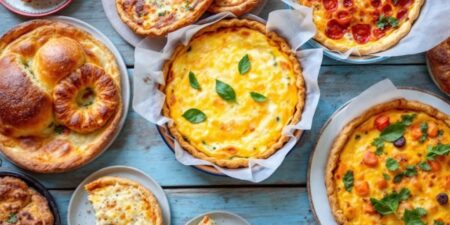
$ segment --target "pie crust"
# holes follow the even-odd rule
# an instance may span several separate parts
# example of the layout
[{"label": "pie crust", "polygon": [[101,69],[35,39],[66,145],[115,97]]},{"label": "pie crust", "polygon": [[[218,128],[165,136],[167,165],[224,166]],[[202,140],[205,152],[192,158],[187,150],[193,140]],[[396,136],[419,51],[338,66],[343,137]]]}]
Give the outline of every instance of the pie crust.
[{"label": "pie crust", "polygon": [[[263,34],[264,38],[275,47],[292,66],[290,70],[296,82],[292,81],[289,85],[296,89],[297,93],[291,94],[295,96],[296,102],[292,107],[292,114],[287,118],[282,119],[287,123],[283,126],[297,124],[300,120],[302,112],[304,107],[306,91],[305,82],[301,70],[301,66],[292,50],[285,40],[277,34],[273,32],[267,32],[264,24],[255,21],[244,19],[230,19],[220,21],[201,30],[192,38],[190,43],[186,46],[181,44],[177,47],[169,60],[165,63],[163,72],[166,80],[166,86],[161,85],[160,90],[166,94],[166,100],[162,112],[164,116],[171,118],[171,113],[176,113],[179,111],[172,109],[177,97],[167,93],[174,80],[174,74],[172,70],[177,58],[185,52],[191,52],[189,45],[198,38],[211,38],[207,35],[218,35],[223,34],[227,37],[228,33],[221,33],[222,31],[227,32],[239,32],[242,28],[242,32],[254,32],[259,35]],[[283,146],[289,140],[288,136],[282,135],[282,131],[276,134],[278,138],[269,146],[264,146],[265,151],[257,152],[252,151],[250,156],[246,157],[237,156],[235,151],[237,147],[229,146],[217,149],[214,154],[208,154],[194,146],[188,138],[181,133],[176,122],[170,122],[168,125],[169,131],[180,144],[182,148],[197,158],[211,162],[221,167],[234,169],[237,168],[248,167],[249,159],[266,159],[272,155]],[[222,99],[217,98],[216,103],[220,104],[224,103]],[[216,98],[218,94],[212,91],[211,97]],[[245,75],[236,75],[237,77],[245,79]],[[219,132],[218,137],[228,133]],[[248,28],[251,31],[243,31]],[[202,40],[202,46],[206,46]],[[179,123],[184,122],[180,118]],[[215,128],[207,128],[209,129],[216,130]],[[222,44],[227,42],[220,41]],[[241,138],[240,133],[237,136]],[[221,140],[221,137],[215,140]],[[214,55],[209,57],[215,58]],[[265,65],[268,61],[264,61]],[[217,130],[222,130],[223,127]],[[241,141],[237,140],[238,144]],[[225,49],[227,47],[220,47]]]},{"label": "pie crust", "polygon": [[[143,0],[115,0],[118,13],[123,22],[127,24],[134,32],[140,35],[157,36],[163,36],[168,33],[195,22],[201,17],[211,4],[213,0],[198,0],[176,1],[173,4],[174,1],[163,0],[159,2],[165,6],[170,7],[177,7],[168,10],[161,6],[153,6],[149,3],[147,3]],[[176,13],[181,11],[180,9],[186,9],[181,16]],[[152,17],[157,17],[157,19],[144,18],[145,16]],[[179,4],[185,4],[187,3],[191,6],[185,6]],[[148,26],[143,24],[148,23]],[[158,11],[163,9],[165,11]]]},{"label": "pie crust", "polygon": [[438,85],[442,91],[449,95],[450,95],[450,37],[432,49],[427,52],[426,56],[429,63],[429,66],[431,70],[431,75]]},{"label": "pie crust", "polygon": [[212,13],[218,13],[228,11],[232,12],[235,16],[240,16],[249,12],[259,5],[260,4],[262,0],[214,0],[210,7],[209,7],[208,11]]},{"label": "pie crust", "polygon": [[325,180],[329,202],[334,216],[338,224],[349,224],[347,219],[343,211],[338,205],[337,190],[334,179],[334,173],[338,166],[341,154],[347,143],[357,128],[369,119],[384,112],[391,110],[407,110],[424,113],[444,123],[450,127],[450,116],[445,114],[430,106],[420,102],[402,99],[395,100],[377,105],[369,109],[361,115],[350,122],[343,128],[341,132],[336,138],[330,152],[325,174]]},{"label": "pie crust", "polygon": [[[0,101],[0,150],[7,158],[22,168],[41,173],[52,173],[68,171],[84,165],[101,153],[119,129],[119,122],[123,115],[121,91],[120,72],[114,56],[106,46],[88,33],[78,28],[68,24],[51,20],[34,20],[20,25],[10,30],[0,38],[0,78],[0,93],[3,97]],[[107,87],[108,91],[102,90],[98,93],[103,98],[95,98],[91,105],[77,105],[77,99],[73,98],[69,99],[71,107],[54,101],[53,92],[60,85],[60,81],[77,74],[81,70],[97,73],[97,77],[89,82],[97,84],[93,87],[94,97],[98,87]],[[56,111],[65,117],[72,113],[75,109],[84,110],[82,114],[76,114],[70,115],[72,119],[62,120],[56,118],[54,112]],[[74,86],[67,88],[60,88],[61,94],[76,92],[80,94],[82,90]],[[101,104],[114,102],[115,108],[104,108]],[[90,130],[85,127],[96,123],[103,124]],[[65,83],[80,82],[77,77],[73,77]],[[70,125],[77,127],[77,131],[70,129]],[[94,111],[91,106],[97,106]],[[15,85],[22,88],[15,89]],[[21,99],[18,103],[15,99]]]}]

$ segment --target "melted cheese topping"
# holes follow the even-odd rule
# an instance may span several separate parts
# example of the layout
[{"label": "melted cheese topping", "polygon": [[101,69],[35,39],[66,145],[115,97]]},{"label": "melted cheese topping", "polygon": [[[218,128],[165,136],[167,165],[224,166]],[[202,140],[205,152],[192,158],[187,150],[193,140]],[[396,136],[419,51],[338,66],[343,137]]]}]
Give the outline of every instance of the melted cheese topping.
[{"label": "melted cheese topping", "polygon": [[[198,150],[210,156],[221,159],[258,157],[278,141],[282,134],[282,130],[290,121],[294,113],[298,100],[297,79],[291,62],[286,54],[279,50],[275,43],[260,32],[246,28],[226,29],[202,35],[192,40],[190,44],[175,57],[171,69],[171,77],[165,91],[170,111],[170,116],[174,121],[179,132]],[[217,94],[215,89],[216,79],[229,84],[234,90],[236,94],[236,103],[231,103],[224,100]],[[197,108],[206,114],[207,118],[205,122],[193,124],[181,116],[190,108]],[[248,53],[252,67],[248,73],[241,75],[238,70],[238,63]],[[201,91],[195,89],[190,86],[188,75],[190,71],[194,73],[201,87]],[[252,99],[249,92],[256,92],[268,97],[265,102],[259,103]]]},{"label": "melted cheese topping", "polygon": [[[426,161],[427,146],[435,146],[439,143],[450,144],[450,128],[444,123],[424,113],[418,113],[411,126],[407,128],[405,133],[406,145],[402,148],[397,148],[391,143],[384,142],[384,154],[378,156],[378,164],[375,168],[366,166],[363,161],[364,156],[368,151],[375,152],[375,147],[370,144],[381,134],[374,126],[375,116],[357,128],[342,151],[334,176],[334,180],[337,192],[338,205],[350,224],[358,225],[362,224],[369,225],[381,224],[386,225],[396,225],[403,224],[401,218],[405,209],[414,209],[420,207],[426,209],[429,214],[421,219],[428,224],[432,224],[436,220],[450,222],[450,204],[443,206],[437,202],[436,197],[440,192],[450,194],[450,156],[442,157],[435,161],[441,168],[435,171],[424,171],[416,166],[418,176],[406,177],[399,183],[394,183],[393,179],[395,175],[404,170],[408,165],[417,165],[421,162]],[[382,216],[370,209],[370,198],[382,199],[386,194],[401,190],[403,188],[408,188],[411,192],[411,197],[407,200],[401,202],[397,212],[398,216],[392,215]],[[412,129],[423,122],[427,123],[434,122],[443,134],[434,138],[428,137],[426,141],[421,143],[413,138]],[[355,184],[366,181],[369,187],[369,194],[365,196],[359,196],[354,186],[350,193],[344,189],[343,176],[347,171],[353,171]],[[417,113],[397,110],[384,113],[390,117],[391,124],[401,120],[401,115]],[[400,169],[394,172],[389,171],[385,166],[387,158],[396,159],[400,164]],[[390,179],[383,185],[385,179],[383,174],[389,175]]]},{"label": "melted cheese topping", "polygon": [[127,186],[119,184],[105,186],[94,190],[93,190],[88,197],[92,204],[95,211],[96,219],[96,225],[151,225],[155,224],[153,215],[150,209],[152,208],[150,204],[146,199],[145,194],[139,189],[131,186]]}]

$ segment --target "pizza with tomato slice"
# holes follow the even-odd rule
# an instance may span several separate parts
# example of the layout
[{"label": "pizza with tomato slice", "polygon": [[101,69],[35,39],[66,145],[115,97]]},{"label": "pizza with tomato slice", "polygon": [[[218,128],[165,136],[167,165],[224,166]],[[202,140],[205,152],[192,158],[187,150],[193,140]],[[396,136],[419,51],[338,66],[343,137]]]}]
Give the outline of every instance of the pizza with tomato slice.
[{"label": "pizza with tomato slice", "polygon": [[302,5],[313,8],[313,16],[314,22],[317,28],[315,39],[328,48],[335,51],[345,52],[351,49],[356,49],[353,54],[366,55],[382,51],[387,49],[398,43],[410,30],[414,22],[419,15],[425,0],[298,0]]}]

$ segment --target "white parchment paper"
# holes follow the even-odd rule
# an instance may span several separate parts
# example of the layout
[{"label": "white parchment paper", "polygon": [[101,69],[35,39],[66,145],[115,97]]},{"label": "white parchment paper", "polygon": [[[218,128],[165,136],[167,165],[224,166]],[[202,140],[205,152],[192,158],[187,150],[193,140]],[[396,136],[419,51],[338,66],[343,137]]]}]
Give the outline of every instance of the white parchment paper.
[{"label": "white parchment paper", "polygon": [[[181,148],[175,140],[175,154],[178,161],[185,165],[208,165],[213,166],[221,172],[233,178],[256,182],[260,182],[268,178],[281,164],[285,157],[297,142],[297,138],[293,136],[294,130],[310,130],[314,114],[316,110],[320,95],[319,87],[317,81],[323,53],[321,49],[313,49],[297,51],[299,47],[315,35],[315,28],[312,21],[312,12],[309,8],[301,7],[295,11],[291,10],[278,10],[270,13],[266,26],[268,30],[275,31],[284,37],[289,42],[301,63],[307,89],[306,103],[301,120],[298,124],[287,127],[283,132],[291,137],[284,147],[267,159],[261,160],[250,160],[248,168],[236,169],[227,169],[219,167],[207,161],[197,159]],[[235,17],[230,13],[220,13],[200,21],[196,24],[182,28],[168,35],[167,43],[143,41],[137,46],[135,53],[134,92],[133,107],[135,111],[149,121],[162,126],[171,120],[160,114],[163,106],[165,95],[157,89],[157,84],[164,84],[162,69],[164,62],[169,59],[177,45],[181,43],[187,45],[192,36],[202,28],[226,18]],[[264,22],[264,20],[253,15],[247,15],[247,18]],[[286,24],[286,20],[291,21]]]},{"label": "white parchment paper", "polygon": [[[135,47],[146,37],[135,33],[123,22],[118,14],[116,6],[116,1],[112,0],[102,0],[103,8],[106,14],[108,19],[112,25],[114,29],[118,32],[121,37],[130,44]],[[260,13],[264,7],[268,0],[262,0],[261,4],[251,11],[251,13],[256,15]],[[166,37],[158,37],[146,38],[151,42],[156,42],[165,41]]]},{"label": "white parchment paper", "polygon": [[[426,0],[424,5],[423,5],[419,16],[413,25],[409,33],[397,44],[388,50],[374,54],[373,56],[391,57],[409,55],[420,53],[427,51],[440,43],[450,37],[450,0]],[[345,52],[339,52],[331,50],[323,46],[324,49],[331,52],[338,53],[334,56],[344,59],[348,59],[351,54],[359,55],[358,49],[351,49]],[[281,0],[283,1],[294,9],[299,7],[299,4],[291,0]]]}]

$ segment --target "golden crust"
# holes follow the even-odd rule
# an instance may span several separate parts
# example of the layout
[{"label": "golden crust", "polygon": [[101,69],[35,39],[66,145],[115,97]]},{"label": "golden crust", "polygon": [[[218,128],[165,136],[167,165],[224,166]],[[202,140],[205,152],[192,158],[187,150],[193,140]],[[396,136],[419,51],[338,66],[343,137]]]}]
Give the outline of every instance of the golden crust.
[{"label": "golden crust", "polygon": [[432,49],[428,51],[426,55],[431,71],[433,77],[437,82],[439,87],[446,93],[450,96],[450,37],[445,41],[444,41]]},{"label": "golden crust", "polygon": [[[295,111],[290,120],[289,124],[297,124],[300,120],[304,108],[306,92],[306,87],[301,70],[301,66],[291,48],[284,39],[274,32],[267,32],[264,24],[255,21],[244,19],[230,19],[228,20],[224,20],[200,30],[193,38],[197,37],[210,32],[215,32],[221,29],[225,28],[244,27],[258,31],[265,35],[279,46],[280,51],[287,55],[294,66],[293,69],[295,74],[298,75],[296,85],[298,89],[298,100]],[[198,150],[186,140],[173,123],[169,123],[168,127],[170,132],[180,144],[183,149],[187,151],[195,157],[201,159],[211,162],[221,167],[233,169],[237,168],[248,167],[249,158],[244,158],[234,157],[231,159],[219,159],[209,156]],[[277,151],[289,140],[288,136],[281,135],[280,139],[266,151],[257,157],[259,159],[266,159],[273,155]],[[185,45],[179,45],[174,52],[170,60],[165,63],[163,72],[166,78],[167,82],[170,80],[169,72],[172,64],[178,52],[184,49]],[[170,109],[167,101],[166,101],[162,111],[164,116],[170,117]],[[160,86],[160,91],[165,92],[165,86]]]},{"label": "golden crust", "polygon": [[142,196],[145,200],[151,207],[151,211],[155,216],[155,221],[154,221],[156,225],[162,225],[163,221],[162,212],[159,204],[153,193],[146,188],[140,184],[131,180],[124,178],[105,176],[107,177],[102,177],[89,183],[85,187],[86,191],[92,196],[96,190],[109,186],[113,186],[118,184],[127,187],[137,189],[143,194]]},{"label": "golden crust", "polygon": [[344,127],[339,135],[335,139],[329,155],[327,166],[325,172],[325,182],[326,184],[328,197],[333,214],[336,220],[340,224],[346,224],[347,220],[339,206],[338,207],[335,184],[333,177],[333,174],[337,167],[340,155],[348,140],[358,126],[365,122],[370,118],[376,115],[389,110],[398,109],[413,110],[411,111],[423,112],[446,123],[450,127],[450,116],[447,115],[430,106],[420,102],[402,99],[395,100],[377,105],[367,110],[361,115],[350,122]]},{"label": "golden crust", "polygon": [[240,16],[249,12],[252,10],[261,3],[261,0],[239,0],[235,1],[225,0],[214,0],[210,7],[208,9],[209,12],[214,13],[218,13],[228,11],[232,12],[235,16]]},{"label": "golden crust", "polygon": [[[136,4],[141,4],[142,6],[141,11],[145,10],[145,7],[152,7],[146,5],[140,0],[116,0],[116,7],[119,15],[122,21],[128,25],[134,32],[140,35],[157,36],[163,36],[170,32],[174,31],[180,28],[193,23],[197,21],[209,7],[213,0],[195,0],[195,4],[194,8],[189,10],[190,12],[185,16],[181,18],[175,18],[172,16],[173,10],[168,12],[168,15],[164,11],[163,20],[158,20],[158,23],[154,24],[147,28],[142,25],[145,21],[133,12],[132,11],[136,11]],[[152,12],[146,12],[147,14],[152,13],[156,14],[158,10],[152,10]],[[172,3],[166,3],[170,5]],[[136,20],[135,17],[139,17]]]},{"label": "golden crust", "polygon": [[401,39],[409,33],[414,22],[420,14],[421,8],[425,1],[426,0],[415,0],[409,11],[408,10],[407,18],[401,22],[399,27],[397,28],[391,33],[383,37],[376,41],[369,41],[368,43],[354,47],[348,46],[347,44],[331,39],[325,35],[324,31],[318,31],[314,38],[323,45],[330,49],[334,51],[345,52],[353,48],[357,49],[357,53],[351,53],[357,55],[367,55],[372,54],[386,50],[397,44]]},{"label": "golden crust", "polygon": [[[118,129],[120,120],[123,116],[122,101],[122,97],[119,98],[118,108],[115,113],[106,126],[99,130],[88,135],[80,135],[66,128],[59,129],[57,134],[57,127],[54,122],[50,127],[41,131],[44,137],[32,136],[23,136],[16,138],[4,134],[0,134],[0,149],[7,158],[22,168],[36,172],[45,173],[53,173],[66,171],[80,167],[94,158],[104,149],[114,136]],[[12,54],[18,57],[24,62],[32,62],[36,53],[47,41],[57,37],[66,37],[78,41],[83,46],[86,62],[102,67],[106,72],[115,81],[120,96],[121,92],[120,73],[114,56],[105,45],[93,37],[88,33],[80,29],[65,23],[48,20],[34,20],[19,25],[4,34],[0,39],[0,58],[6,57],[4,55]],[[42,81],[34,77],[32,80],[35,86],[39,87],[49,94],[53,91],[51,86],[41,84]],[[31,69],[26,72],[32,73]]]}]

